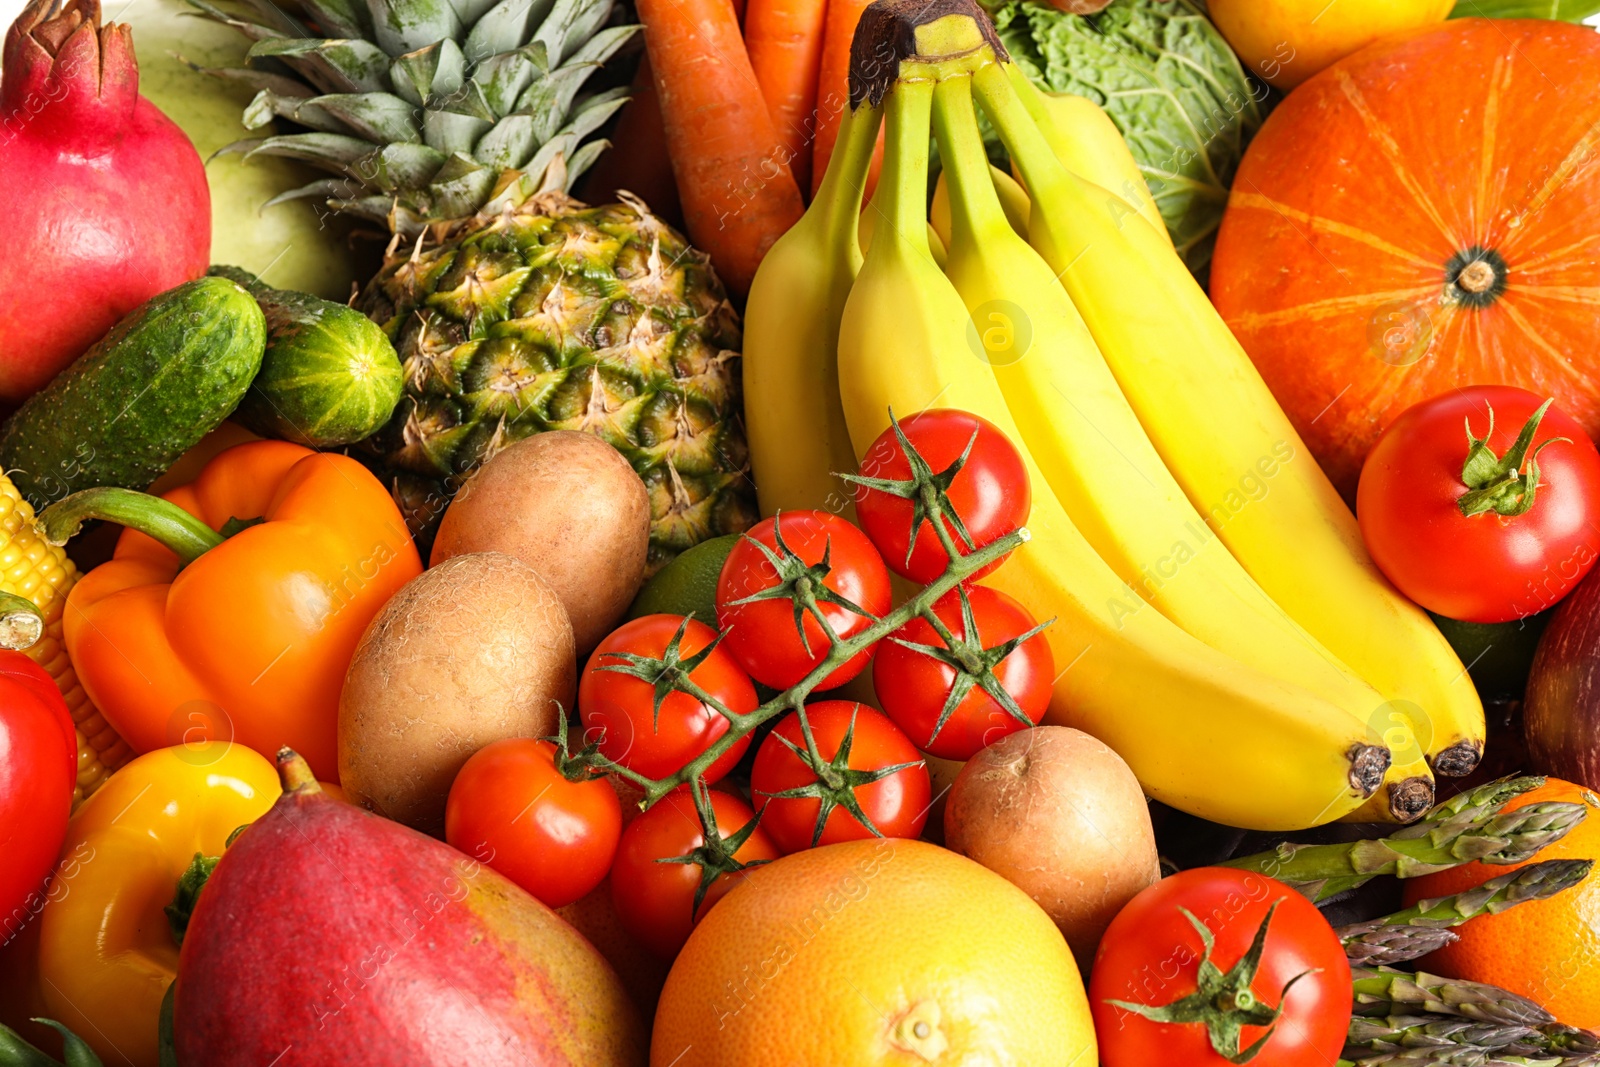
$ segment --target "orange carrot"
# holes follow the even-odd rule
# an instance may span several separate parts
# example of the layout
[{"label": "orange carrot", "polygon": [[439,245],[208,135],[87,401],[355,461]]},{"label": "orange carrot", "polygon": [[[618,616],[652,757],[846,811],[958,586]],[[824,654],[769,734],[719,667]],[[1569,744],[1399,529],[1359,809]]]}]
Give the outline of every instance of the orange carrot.
[{"label": "orange carrot", "polygon": [[637,0],[688,236],[707,253],[729,290],[743,297],[765,252],[804,212],[800,191],[788,169],[785,143],[779,136],[757,84],[730,0]]},{"label": "orange carrot", "polygon": [[618,117],[616,126],[610,137],[614,146],[604,153],[583,181],[579,198],[590,203],[610,202],[618,190],[625,190],[641,197],[658,217],[681,229],[683,222],[659,105],[647,57],[643,57],[630,90],[631,98]]},{"label": "orange carrot", "polygon": [[[816,128],[810,182],[812,196],[816,194],[832,153],[842,113],[849,107],[848,80],[851,46],[857,24],[862,13],[873,0],[827,0],[823,46],[816,96]],[[880,128],[865,195],[870,200],[882,162],[884,135]]]},{"label": "orange carrot", "polygon": [[800,189],[809,191],[818,78],[828,0],[750,0],[745,20],[745,38],[752,66],[775,125],[790,152],[790,168]]}]

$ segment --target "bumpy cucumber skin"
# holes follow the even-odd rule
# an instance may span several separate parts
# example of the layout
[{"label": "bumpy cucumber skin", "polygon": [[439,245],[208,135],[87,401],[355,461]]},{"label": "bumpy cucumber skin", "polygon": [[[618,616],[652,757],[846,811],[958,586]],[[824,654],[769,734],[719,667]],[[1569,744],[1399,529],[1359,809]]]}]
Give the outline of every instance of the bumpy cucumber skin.
[{"label": "bumpy cucumber skin", "polygon": [[104,486],[144,489],[233,411],[259,369],[266,343],[265,319],[253,296],[231,281],[207,277],[171,289],[136,309],[7,420],[0,434],[0,461],[22,494],[36,509],[78,490]]},{"label": "bumpy cucumber skin", "polygon": [[333,448],[363,439],[387,423],[402,393],[403,371],[393,345],[375,322],[349,307],[298,292],[256,288],[255,294],[265,315],[269,340],[261,369],[236,412],[234,420],[257,433],[317,448]]}]

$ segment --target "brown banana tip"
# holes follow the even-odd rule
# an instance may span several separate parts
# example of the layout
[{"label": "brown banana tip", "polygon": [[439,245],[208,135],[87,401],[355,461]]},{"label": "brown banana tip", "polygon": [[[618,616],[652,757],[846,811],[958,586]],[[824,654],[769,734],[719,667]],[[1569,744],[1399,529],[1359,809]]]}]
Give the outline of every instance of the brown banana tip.
[{"label": "brown banana tip", "polygon": [[973,20],[986,44],[992,49],[997,60],[1004,61],[1009,58],[988,15],[972,0],[876,0],[862,12],[852,39],[848,82],[850,107],[854,110],[864,103],[877,107],[899,75],[901,61],[918,58],[917,29],[952,15],[965,15]]},{"label": "brown banana tip", "polygon": [[1473,772],[1481,761],[1483,750],[1483,743],[1472,740],[1463,740],[1448,747],[1428,759],[1435,774],[1450,777],[1463,777]]},{"label": "brown banana tip", "polygon": [[1414,822],[1433,806],[1435,799],[1434,784],[1429,778],[1413,777],[1390,785],[1388,791],[1388,804],[1391,815],[1402,823]]},{"label": "brown banana tip", "polygon": [[1350,765],[1348,778],[1351,786],[1362,798],[1371,797],[1381,784],[1391,764],[1392,754],[1387,747],[1357,743],[1351,746],[1345,755]]}]

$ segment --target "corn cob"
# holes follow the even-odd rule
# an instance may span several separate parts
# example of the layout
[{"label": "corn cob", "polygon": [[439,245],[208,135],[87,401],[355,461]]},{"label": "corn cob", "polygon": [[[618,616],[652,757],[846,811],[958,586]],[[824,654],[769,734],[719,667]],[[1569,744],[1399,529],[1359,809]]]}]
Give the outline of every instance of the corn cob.
[{"label": "corn cob", "polygon": [[35,605],[44,621],[42,637],[25,652],[51,675],[64,697],[76,727],[78,773],[74,793],[74,807],[98,788],[108,775],[132,757],[130,749],[90,701],[73,670],[63,639],[63,612],[68,593],[80,575],[63,548],[48,545],[35,529],[33,508],[23,500],[11,480],[0,473],[0,591],[24,597]]}]

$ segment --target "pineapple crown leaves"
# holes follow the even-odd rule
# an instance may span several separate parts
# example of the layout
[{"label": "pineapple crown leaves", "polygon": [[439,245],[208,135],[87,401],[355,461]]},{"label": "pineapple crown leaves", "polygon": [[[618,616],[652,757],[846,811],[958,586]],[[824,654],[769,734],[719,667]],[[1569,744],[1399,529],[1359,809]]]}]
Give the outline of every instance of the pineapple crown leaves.
[{"label": "pineapple crown leaves", "polygon": [[757,829],[762,815],[759,811],[736,832],[726,837],[722,836],[710,799],[709,790],[702,777],[696,776],[689,784],[701,828],[702,844],[682,856],[657,858],[658,863],[697,865],[700,869],[700,880],[694,895],[692,914],[697,915],[711,885],[719,877],[764,864],[765,860],[740,862],[735,856]]},{"label": "pineapple crown leaves", "polygon": [[944,647],[909,641],[893,635],[889,639],[910,650],[931,657],[955,671],[950,690],[929,740],[936,738],[955,711],[975,687],[979,688],[1012,717],[1025,727],[1036,725],[1023,711],[994,673],[999,664],[1017,648],[1042,632],[1053,623],[1054,618],[1038,624],[1024,633],[990,647],[984,646],[966,587],[957,586],[962,615],[962,636],[956,636],[931,606],[922,611],[922,617],[935,631],[944,643]]},{"label": "pineapple crown leaves", "polygon": [[244,68],[205,71],[257,91],[244,116],[247,127],[259,128],[280,117],[304,127],[304,131],[237,142],[220,151],[291,157],[337,175],[287,192],[270,202],[322,196],[337,208],[414,235],[429,224],[496,210],[498,199],[516,203],[553,184],[565,192],[607,145],[589,138],[627,99],[623,88],[579,96],[586,80],[635,36],[637,25],[611,25],[614,0],[369,0],[308,0],[306,24],[283,14],[267,0],[234,0],[242,15],[208,0],[188,0],[200,14],[239,31],[252,41]]},{"label": "pineapple crown leaves", "polygon": [[951,529],[969,552],[976,548],[975,543],[948,497],[948,491],[955,478],[965,466],[977,441],[978,432],[975,428],[962,454],[943,471],[935,473],[906,436],[891,408],[889,414],[892,429],[910,467],[910,478],[902,480],[878,478],[845,473],[837,475],[848,483],[880,491],[912,501],[913,513],[906,558],[909,566],[923,523],[931,523],[942,541],[948,541]]},{"label": "pineapple crown leaves", "polygon": [[675,691],[688,695],[732,721],[738,717],[720,701],[693,682],[691,675],[719,646],[725,635],[719,631],[705,647],[686,657],[682,653],[682,642],[694,614],[690,613],[684,617],[659,658],[618,651],[603,653],[595,669],[622,674],[644,681],[653,687],[653,727],[659,729],[660,710],[666,698]]},{"label": "pineapple crown leaves", "polygon": [[1503,517],[1514,517],[1524,514],[1533,507],[1540,478],[1538,455],[1547,447],[1558,442],[1571,443],[1567,437],[1553,437],[1545,440],[1530,452],[1534,437],[1543,418],[1553,403],[1553,398],[1545,400],[1524,424],[1512,446],[1503,457],[1497,457],[1487,442],[1494,432],[1494,413],[1491,406],[1488,413],[1489,427],[1482,439],[1472,435],[1470,419],[1465,421],[1469,448],[1460,479],[1469,489],[1456,502],[1462,516],[1470,517],[1492,511]]},{"label": "pineapple crown leaves", "polygon": [[745,533],[744,539],[759,550],[776,573],[778,580],[776,584],[729,603],[730,608],[765,600],[788,599],[792,605],[794,624],[804,650],[808,657],[813,652],[803,623],[808,614],[818,623],[831,645],[839,644],[839,636],[821,608],[822,603],[835,605],[871,621],[878,621],[875,616],[826,584],[826,579],[831,572],[831,537],[826,541],[822,557],[818,563],[808,564],[786,544],[782,531],[782,512],[774,516],[774,539],[777,551]]},{"label": "pineapple crown leaves", "polygon": [[889,777],[903,770],[923,765],[922,759],[869,770],[852,769],[849,765],[857,714],[860,707],[858,703],[852,711],[850,723],[832,759],[824,758],[817,748],[804,707],[795,712],[807,745],[802,748],[777,732],[770,735],[787,748],[816,776],[813,781],[801,786],[765,795],[769,800],[815,798],[820,802],[811,845],[815,847],[819,844],[828,819],[836,808],[842,807],[861,825],[876,837],[884,836],[861,807],[855,790]]},{"label": "pineapple crown leaves", "polygon": [[[1201,1024],[1206,1026],[1213,1051],[1232,1065],[1247,1064],[1260,1053],[1273,1036],[1289,992],[1296,983],[1321,969],[1304,970],[1284,985],[1276,1008],[1264,1004],[1251,988],[1263,956],[1269,927],[1281,901],[1274,901],[1259,927],[1247,952],[1225,973],[1212,961],[1216,939],[1205,923],[1184,907],[1178,909],[1197,932],[1204,949],[1196,975],[1196,992],[1167,1005],[1156,1006],[1116,1000],[1106,1002],[1160,1024]],[[1242,1027],[1268,1027],[1267,1032],[1246,1049],[1240,1049]]]}]

